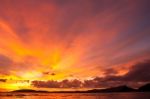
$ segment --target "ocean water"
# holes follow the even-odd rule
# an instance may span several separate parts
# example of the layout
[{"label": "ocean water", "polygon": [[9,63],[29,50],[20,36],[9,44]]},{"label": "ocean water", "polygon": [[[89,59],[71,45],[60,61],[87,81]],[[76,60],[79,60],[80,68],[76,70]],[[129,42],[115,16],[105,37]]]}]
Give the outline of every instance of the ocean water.
[{"label": "ocean water", "polygon": [[0,93],[0,99],[150,99],[150,93],[148,92],[146,93]]}]

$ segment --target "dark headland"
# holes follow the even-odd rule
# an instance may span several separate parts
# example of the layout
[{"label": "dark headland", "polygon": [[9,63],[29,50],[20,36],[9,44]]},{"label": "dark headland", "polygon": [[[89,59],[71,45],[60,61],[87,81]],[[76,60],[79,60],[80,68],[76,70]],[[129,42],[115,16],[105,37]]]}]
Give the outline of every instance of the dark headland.
[{"label": "dark headland", "polygon": [[22,89],[18,90],[10,91],[12,92],[26,92],[39,93],[48,93],[49,91],[42,90],[38,90],[28,89]]}]

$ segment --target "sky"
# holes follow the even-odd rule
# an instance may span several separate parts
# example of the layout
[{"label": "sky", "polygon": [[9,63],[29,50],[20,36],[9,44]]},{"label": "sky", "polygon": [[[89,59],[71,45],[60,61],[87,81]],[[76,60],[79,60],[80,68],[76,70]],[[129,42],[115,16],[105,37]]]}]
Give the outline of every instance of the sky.
[{"label": "sky", "polygon": [[78,88],[82,89],[87,88],[103,88],[125,84],[134,87],[139,86],[150,81],[150,11],[150,0],[0,0],[0,86],[0,91],[20,89],[23,88],[40,89],[45,88],[49,90],[56,88],[57,90]]}]

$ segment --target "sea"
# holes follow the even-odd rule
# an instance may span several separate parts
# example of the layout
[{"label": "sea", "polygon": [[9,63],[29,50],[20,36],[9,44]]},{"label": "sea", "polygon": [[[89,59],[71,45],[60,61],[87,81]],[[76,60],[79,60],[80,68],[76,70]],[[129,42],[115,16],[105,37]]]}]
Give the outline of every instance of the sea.
[{"label": "sea", "polygon": [[134,92],[132,93],[0,93],[0,99],[150,99],[150,92]]}]

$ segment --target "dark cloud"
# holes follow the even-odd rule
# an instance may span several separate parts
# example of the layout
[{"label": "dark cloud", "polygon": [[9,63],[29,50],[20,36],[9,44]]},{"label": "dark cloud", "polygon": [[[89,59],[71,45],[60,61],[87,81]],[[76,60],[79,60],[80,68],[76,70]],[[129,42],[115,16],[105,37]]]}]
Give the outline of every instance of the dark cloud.
[{"label": "dark cloud", "polygon": [[97,77],[93,78],[95,79],[88,80],[84,80],[83,85],[83,87],[90,88],[103,87],[101,85],[103,78]]},{"label": "dark cloud", "polygon": [[145,82],[150,82],[150,60],[146,60],[142,62],[140,62],[132,66],[131,67],[128,72],[129,73],[124,74],[126,75],[118,76],[112,75],[108,75],[101,80],[100,83],[103,85],[102,81],[103,82],[104,82],[105,85],[108,86],[122,85],[126,84],[134,86],[138,86],[138,84],[147,83]]},{"label": "dark cloud", "polygon": [[61,87],[64,88],[80,88],[82,86],[82,82],[79,80],[75,79],[70,81],[68,80],[63,80],[61,83]]},{"label": "dark cloud", "polygon": [[55,73],[51,73],[52,77],[53,76],[57,75]]},{"label": "dark cloud", "polygon": [[49,75],[53,76],[57,75],[53,72],[44,72],[41,74],[45,75]]},{"label": "dark cloud", "polygon": [[82,81],[76,79],[70,80],[66,79],[62,81],[55,81],[51,80],[45,81],[32,81],[32,86],[39,88],[97,88],[108,87],[113,85],[114,86],[116,85],[117,87],[117,85],[122,83],[115,81],[106,81],[106,79],[104,78],[96,77],[90,80],[86,80]]},{"label": "dark cloud", "polygon": [[131,67],[128,73],[121,78],[124,80],[129,81],[133,81],[138,82],[136,81],[143,82],[150,81],[150,60],[146,60],[146,61],[138,63]]},{"label": "dark cloud", "polygon": [[0,79],[0,82],[6,82],[8,80],[6,79]]},{"label": "dark cloud", "polygon": [[138,86],[138,84],[147,83],[145,82],[150,82],[150,60],[146,60],[142,62],[140,62],[132,66],[131,67],[128,72],[129,73],[125,73],[127,74],[121,76],[109,75],[103,78],[100,82],[102,85],[103,83],[101,82],[104,82],[107,86],[111,86],[123,84],[128,84],[134,86]]},{"label": "dark cloud", "polygon": [[65,79],[65,80],[58,82],[60,81],[55,81],[51,80],[47,81],[32,81],[32,85],[39,88],[80,88],[82,86],[82,82],[81,81],[76,79],[72,80],[69,80]]},{"label": "dark cloud", "polygon": [[[34,81],[33,80],[32,85],[39,88],[82,88],[80,87],[89,88],[99,88],[115,86],[122,85],[127,85],[138,86],[138,84],[140,84],[150,82],[150,60],[146,60],[146,61],[141,62],[134,65],[130,68],[129,72],[122,76],[118,76],[112,75],[118,73],[115,70],[111,69],[106,70],[105,74],[107,75],[104,77],[96,77],[90,80],[86,80],[82,81],[76,79],[72,80],[65,79],[65,80],[59,82],[57,81]],[[141,83],[138,83],[139,82]]]},{"label": "dark cloud", "polygon": [[51,80],[52,81],[48,80],[50,81],[32,81],[32,85],[38,88],[60,88],[60,82]]},{"label": "dark cloud", "polygon": [[50,75],[50,72],[44,72],[41,74],[46,75]]},{"label": "dark cloud", "polygon": [[117,74],[118,73],[115,69],[111,68],[107,68],[109,69],[105,69],[104,72],[105,70],[104,75],[108,76]]}]

